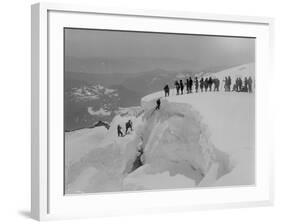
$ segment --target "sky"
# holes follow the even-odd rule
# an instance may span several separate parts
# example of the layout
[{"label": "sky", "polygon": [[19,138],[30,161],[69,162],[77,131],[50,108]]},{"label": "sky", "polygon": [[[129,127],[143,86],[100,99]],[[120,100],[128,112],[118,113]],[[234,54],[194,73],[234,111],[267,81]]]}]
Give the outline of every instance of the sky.
[{"label": "sky", "polygon": [[255,61],[255,38],[224,37],[220,36],[208,36],[184,34],[151,33],[141,32],[115,31],[102,30],[74,29],[65,28],[65,65],[67,71],[91,73],[132,73],[143,72],[156,69],[173,70],[184,70],[197,71],[220,68],[228,68],[232,66],[249,63]]}]

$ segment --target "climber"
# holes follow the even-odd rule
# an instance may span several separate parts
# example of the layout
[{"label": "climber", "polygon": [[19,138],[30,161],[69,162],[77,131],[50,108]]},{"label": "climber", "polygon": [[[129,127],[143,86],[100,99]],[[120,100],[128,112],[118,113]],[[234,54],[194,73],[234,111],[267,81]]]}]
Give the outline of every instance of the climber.
[{"label": "climber", "polygon": [[196,94],[198,92],[199,82],[198,78],[196,76],[195,79],[195,88]]},{"label": "climber", "polygon": [[252,84],[253,82],[251,77],[249,77],[248,80],[248,89],[251,94],[252,91]]},{"label": "climber", "polygon": [[170,90],[168,85],[169,84],[165,85],[164,89],[165,97],[168,97],[169,95]]},{"label": "climber", "polygon": [[178,81],[176,79],[175,83],[176,91],[177,91],[177,95],[179,95],[180,85]]},{"label": "climber", "polygon": [[180,80],[179,85],[180,85],[181,95],[183,95],[184,85],[182,80]]},{"label": "climber", "polygon": [[192,79],[193,78],[189,77],[189,89],[190,93],[192,93],[193,85],[194,84]]},{"label": "climber", "polygon": [[203,92],[204,84],[204,79],[202,77],[200,80],[200,86],[201,92]]},{"label": "climber", "polygon": [[118,123],[117,129],[118,137],[123,137],[122,128]]},{"label": "climber", "polygon": [[128,133],[129,128],[132,132],[133,131],[132,126],[132,121],[130,120],[129,119],[127,123],[126,121],[125,127],[126,125],[126,129],[125,134],[129,134]]},{"label": "climber", "polygon": [[159,110],[160,108],[161,102],[160,97],[159,100],[158,98],[156,102],[156,106],[155,110]]}]

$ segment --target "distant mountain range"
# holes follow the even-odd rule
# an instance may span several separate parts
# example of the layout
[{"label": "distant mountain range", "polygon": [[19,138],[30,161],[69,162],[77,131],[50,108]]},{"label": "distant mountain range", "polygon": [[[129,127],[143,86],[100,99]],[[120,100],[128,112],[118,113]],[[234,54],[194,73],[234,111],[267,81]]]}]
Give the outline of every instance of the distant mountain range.
[{"label": "distant mountain range", "polygon": [[141,98],[142,97],[135,92],[125,88],[124,86],[116,85],[112,86],[111,88],[107,88],[99,84],[97,85],[86,85],[72,88],[65,91],[64,101],[65,111],[65,131],[69,131],[92,126],[96,123],[101,121],[104,122],[110,122],[114,116],[118,113],[121,107],[135,106],[139,104]]},{"label": "distant mountain range", "polygon": [[119,110],[119,108],[125,108],[139,105],[142,97],[150,93],[161,90],[165,84],[173,85],[173,80],[177,78],[178,75],[191,75],[194,73],[187,71],[175,72],[159,69],[151,71],[135,74],[95,74],[71,72],[66,72],[65,77],[65,102],[65,130],[69,131],[92,126],[95,122],[102,121],[110,122],[111,120]]}]

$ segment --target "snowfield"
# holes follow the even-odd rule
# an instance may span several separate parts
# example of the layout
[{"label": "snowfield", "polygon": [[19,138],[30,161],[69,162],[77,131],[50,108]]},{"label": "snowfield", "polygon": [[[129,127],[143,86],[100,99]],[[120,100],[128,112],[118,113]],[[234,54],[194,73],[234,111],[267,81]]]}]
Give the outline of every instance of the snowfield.
[{"label": "snowfield", "polygon": [[[254,94],[229,92],[218,92],[196,93],[178,96],[163,97],[163,92],[159,92],[143,97],[137,117],[135,112],[116,115],[110,125],[109,131],[103,127],[91,129],[85,129],[66,133],[65,143],[66,161],[66,193],[70,194],[77,193],[87,193],[121,191],[181,188],[250,185],[255,183],[254,138],[255,122],[254,111],[255,105]],[[123,137],[117,137],[117,124],[121,125],[124,133],[126,123],[130,118],[133,123],[133,130]],[[161,97],[161,110],[155,111],[155,100]],[[143,150],[143,154],[138,153],[139,148]],[[135,161],[140,160],[141,164]]]},{"label": "snowfield", "polygon": [[[229,165],[233,168],[231,172],[216,181],[212,186],[231,185],[247,185],[254,184],[255,153],[255,95],[247,93],[227,92],[209,92],[205,93],[196,93],[188,95],[178,96],[171,96],[167,98],[168,102],[188,103],[196,111],[200,111],[200,121],[207,126],[208,139],[219,150],[228,154],[230,161]],[[163,97],[163,93],[159,92],[143,98],[142,102],[145,104],[153,99]],[[210,181],[204,180],[205,184],[201,183],[200,186],[210,186]]]}]

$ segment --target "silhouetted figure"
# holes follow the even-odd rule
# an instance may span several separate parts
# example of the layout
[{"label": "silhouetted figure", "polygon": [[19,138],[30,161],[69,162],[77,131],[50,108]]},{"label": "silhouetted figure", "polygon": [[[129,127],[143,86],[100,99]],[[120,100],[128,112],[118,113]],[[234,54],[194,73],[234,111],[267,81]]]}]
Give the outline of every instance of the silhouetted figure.
[{"label": "silhouetted figure", "polygon": [[239,76],[238,81],[238,91],[241,92],[242,90],[243,81],[242,80]]},{"label": "silhouetted figure", "polygon": [[192,93],[193,85],[193,81],[191,77],[189,77],[189,89],[190,93]]},{"label": "silhouetted figure", "polygon": [[238,91],[239,87],[238,88],[239,84],[238,85],[239,81],[238,78],[236,78],[234,86],[235,86],[234,91]]},{"label": "silhouetted figure", "polygon": [[164,89],[165,97],[169,96],[170,90],[168,85],[169,84],[165,85]]},{"label": "silhouetted figure", "polygon": [[228,91],[232,90],[231,89],[231,87],[232,81],[230,76],[228,76]]},{"label": "silhouetted figure", "polygon": [[233,90],[237,92],[239,92],[239,78],[236,78],[235,83],[233,86]]},{"label": "silhouetted figure", "polygon": [[235,82],[236,87],[236,91],[239,92],[239,78],[237,78]]},{"label": "silhouetted figure", "polygon": [[181,95],[183,95],[184,85],[182,80],[181,79],[179,84],[180,84]]},{"label": "silhouetted figure", "polygon": [[198,92],[199,84],[198,78],[196,76],[195,79],[195,88],[196,94]]},{"label": "silhouetted figure", "polygon": [[208,78],[205,78],[204,82],[205,92],[207,92],[208,88]]},{"label": "silhouetted figure", "polygon": [[210,77],[209,76],[208,83],[209,91],[213,91],[212,90],[213,79]]},{"label": "silhouetted figure", "polygon": [[176,79],[175,83],[176,91],[177,91],[177,95],[179,95],[180,85],[178,81]]},{"label": "silhouetted figure", "polygon": [[204,79],[202,77],[200,80],[200,88],[201,92],[203,92],[204,86]]},{"label": "silhouetted figure", "polygon": [[245,92],[248,92],[248,80],[246,76],[244,79],[243,91]]},{"label": "silhouetted figure", "polygon": [[128,132],[129,128],[132,132],[133,130],[132,126],[132,122],[130,119],[127,123],[126,121],[125,127],[126,125],[126,129],[125,133],[128,134]]},{"label": "silhouetted figure", "polygon": [[123,137],[122,128],[118,123],[117,129],[118,137]]},{"label": "silhouetted figure", "polygon": [[252,92],[252,79],[250,76],[248,79],[248,89],[251,94]]},{"label": "silhouetted figure", "polygon": [[228,79],[226,76],[223,81],[224,81],[224,90],[227,91],[228,91]]},{"label": "silhouetted figure", "polygon": [[156,100],[156,106],[155,110],[159,110],[160,108],[161,102],[160,98]]},{"label": "silhouetted figure", "polygon": [[219,91],[220,81],[218,78],[214,78],[216,79],[213,79],[214,87],[214,91]]},{"label": "silhouetted figure", "polygon": [[185,82],[186,86],[186,89],[187,93],[190,93],[190,88],[189,79],[186,79],[186,84]]}]

